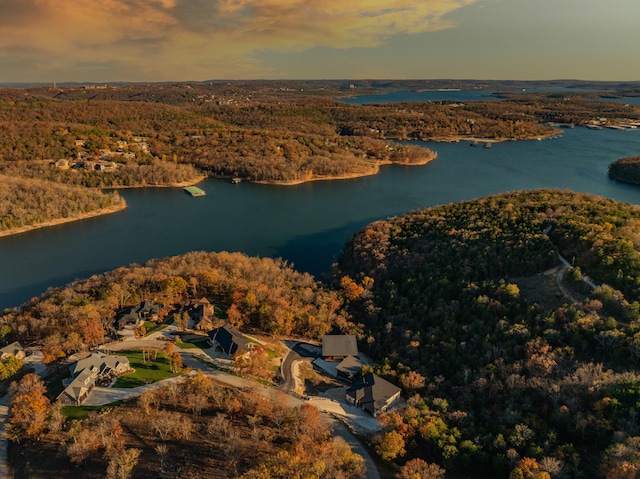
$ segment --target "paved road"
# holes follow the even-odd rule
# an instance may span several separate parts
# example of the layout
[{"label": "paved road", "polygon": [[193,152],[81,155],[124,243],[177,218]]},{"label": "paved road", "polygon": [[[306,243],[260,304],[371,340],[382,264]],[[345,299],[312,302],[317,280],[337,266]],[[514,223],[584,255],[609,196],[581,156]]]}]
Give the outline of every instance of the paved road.
[{"label": "paved road", "polygon": [[[365,477],[369,479],[380,479],[380,475],[374,462],[368,452],[343,423],[333,417],[337,414],[354,423],[360,422],[374,428],[377,423],[372,417],[359,417],[363,412],[355,408],[348,409],[334,400],[315,400],[310,402],[321,411],[323,420],[330,428],[334,435],[342,437],[355,453],[359,454],[364,458],[366,470]],[[209,377],[234,387],[253,389],[257,393],[273,399],[276,391],[253,381],[232,375],[207,366],[203,361],[218,361],[204,350],[198,349],[181,349],[176,346],[175,350],[181,353],[184,365],[194,370],[200,369]],[[83,405],[102,405],[137,396],[151,389],[161,387],[172,382],[181,381],[182,377],[175,377],[137,388],[113,388],[95,387]],[[0,479],[11,477],[7,460],[7,440],[3,429],[8,416],[8,395],[0,399]],[[106,350],[119,351],[134,348],[149,347],[162,348],[167,343],[158,339],[157,333],[154,337],[137,340],[129,340],[110,343],[101,347]],[[303,350],[303,356],[292,350],[285,359],[282,367],[284,379],[283,393],[296,387],[292,375],[293,362],[313,359],[308,351]],[[279,397],[286,398],[287,406],[296,407],[308,403],[288,394]],[[44,374],[45,366],[36,364],[36,373]],[[39,357],[35,356],[32,361],[37,364]]]},{"label": "paved road", "polygon": [[295,393],[296,382],[293,373],[294,364],[299,361],[307,360],[311,362],[312,358],[302,358],[295,350],[290,350],[281,365],[281,373],[283,380],[282,384],[278,388],[287,393]]},{"label": "paved road", "polygon": [[[289,394],[284,394],[289,407],[296,407],[306,403],[312,404],[320,410],[324,421],[331,429],[334,435],[342,437],[349,445],[353,451],[361,455],[365,461],[367,479],[380,479],[380,475],[372,458],[364,447],[342,423],[334,418],[333,414],[338,414],[356,423],[362,422],[365,429],[379,427],[376,421],[357,408],[349,408],[331,400],[316,400],[308,402],[299,399]],[[237,388],[248,388],[253,390],[257,393],[273,399],[276,390],[247,379],[232,375],[207,366],[202,360],[208,361],[212,359],[205,350],[197,349],[182,350],[175,348],[182,353],[183,364],[193,370],[200,369],[211,378]],[[145,391],[155,387],[159,387],[172,381],[180,380],[180,378],[172,378],[135,389],[113,388],[95,388],[84,403],[86,405],[101,405],[121,399],[126,399],[141,394]],[[131,340],[118,343],[112,343],[104,348],[111,350],[123,350],[132,346]],[[302,360],[298,354],[292,351],[292,362],[296,356]],[[136,341],[136,345],[147,341]]]},{"label": "paved road", "polygon": [[370,455],[359,440],[355,438],[343,424],[326,413],[321,413],[325,424],[329,425],[334,436],[342,437],[350,447],[352,451],[362,456],[365,462],[365,479],[380,479],[380,475],[375,463]]}]

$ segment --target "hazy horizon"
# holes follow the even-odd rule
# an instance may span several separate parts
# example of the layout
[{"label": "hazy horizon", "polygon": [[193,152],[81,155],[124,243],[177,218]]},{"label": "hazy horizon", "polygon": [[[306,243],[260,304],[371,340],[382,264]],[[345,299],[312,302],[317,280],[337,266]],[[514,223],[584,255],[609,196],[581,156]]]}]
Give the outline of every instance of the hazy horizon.
[{"label": "hazy horizon", "polygon": [[3,0],[0,4],[0,83],[105,83],[193,82],[221,80],[399,79],[421,79],[545,81],[552,79],[577,79],[585,81],[640,81],[635,49],[640,37],[636,22],[640,15],[640,3],[636,0],[536,0],[402,0],[392,1],[366,0],[320,0],[311,4],[302,0],[80,0]]}]

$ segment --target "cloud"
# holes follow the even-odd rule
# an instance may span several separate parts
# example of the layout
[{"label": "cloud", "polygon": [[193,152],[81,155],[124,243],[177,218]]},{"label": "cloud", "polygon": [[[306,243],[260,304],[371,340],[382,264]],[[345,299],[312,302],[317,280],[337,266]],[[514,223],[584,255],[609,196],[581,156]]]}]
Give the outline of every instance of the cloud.
[{"label": "cloud", "polygon": [[[449,13],[479,0],[400,0],[396,1],[358,0],[193,0],[0,0],[0,63],[29,63],[32,71],[41,73],[75,71],[83,64],[106,64],[120,78],[102,78],[106,80],[125,79],[177,79],[236,78],[268,75],[269,70],[256,61],[256,54],[263,50],[300,51],[316,46],[333,48],[374,47],[394,35],[426,32],[451,27],[445,17]],[[6,75],[0,71],[0,80]]]}]

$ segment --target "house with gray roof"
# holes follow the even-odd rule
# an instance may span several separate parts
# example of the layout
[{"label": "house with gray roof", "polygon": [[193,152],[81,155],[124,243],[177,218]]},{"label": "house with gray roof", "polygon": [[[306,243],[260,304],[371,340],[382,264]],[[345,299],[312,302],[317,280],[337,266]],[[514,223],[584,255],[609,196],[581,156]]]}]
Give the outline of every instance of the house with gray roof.
[{"label": "house with gray roof", "polygon": [[149,301],[145,301],[136,306],[127,308],[123,310],[123,313],[117,321],[118,330],[129,329],[131,330],[136,329],[144,323],[144,321],[157,321],[162,307],[160,304],[153,303]]},{"label": "house with gray roof", "polygon": [[346,391],[346,400],[350,403],[363,409],[371,414],[375,417],[387,410],[390,407],[400,398],[401,389],[377,375],[373,373],[369,373],[364,376],[352,384]]},{"label": "house with gray roof", "polygon": [[364,364],[356,357],[352,356],[347,356],[336,366],[337,376],[348,380],[352,380],[358,374],[359,374]]},{"label": "house with gray roof", "polygon": [[348,356],[358,356],[358,348],[356,338],[354,335],[326,335],[322,337],[322,356],[326,359],[342,359]]},{"label": "house with gray roof", "polygon": [[103,353],[93,353],[69,367],[71,376],[68,380],[62,382],[65,388],[58,398],[63,404],[70,405],[81,405],[93,388],[98,380],[103,379],[115,378],[132,370],[127,356],[107,355]]},{"label": "house with gray roof", "polygon": [[0,349],[0,359],[4,360],[8,357],[15,357],[19,359],[23,359],[26,355],[25,350],[19,342],[15,341],[1,348]]}]

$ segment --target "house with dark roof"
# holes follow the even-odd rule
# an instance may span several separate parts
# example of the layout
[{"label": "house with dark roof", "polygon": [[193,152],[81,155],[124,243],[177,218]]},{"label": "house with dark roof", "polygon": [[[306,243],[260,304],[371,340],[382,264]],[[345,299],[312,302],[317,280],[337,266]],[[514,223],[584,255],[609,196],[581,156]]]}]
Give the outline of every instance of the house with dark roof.
[{"label": "house with dark roof", "polygon": [[326,335],[322,337],[322,356],[326,359],[342,359],[348,356],[358,356],[358,348],[356,338],[354,335]]},{"label": "house with dark roof", "polygon": [[191,303],[188,309],[189,315],[193,321],[193,329],[203,331],[207,331],[213,329],[214,310],[214,306],[204,297],[199,300]]},{"label": "house with dark roof", "polygon": [[160,312],[162,306],[159,304],[153,303],[149,301],[144,301],[138,306],[137,313],[143,320],[156,321],[158,320]]},{"label": "house with dark roof", "polygon": [[134,307],[124,308],[123,313],[117,321],[118,330],[127,329],[132,330],[137,328],[142,325],[144,321],[157,321],[162,307],[160,304],[153,303],[149,301],[145,301]]},{"label": "house with dark roof", "polygon": [[252,349],[254,344],[252,343],[236,329],[227,324],[208,332],[208,340],[210,344],[218,350],[226,354],[230,358],[241,351],[248,352]]},{"label": "house with dark roof", "polygon": [[143,324],[143,320],[138,314],[137,307],[130,307],[123,310],[123,313],[117,321],[117,326],[119,330],[128,329],[132,330],[137,328]]},{"label": "house with dark roof", "polygon": [[336,366],[337,376],[346,379],[350,381],[362,370],[363,364],[357,357],[351,356],[347,356]]},{"label": "house with dark roof", "polygon": [[364,376],[352,384],[346,391],[346,400],[350,403],[363,409],[371,414],[375,417],[387,410],[390,407],[400,398],[401,389],[373,373],[369,373]]},{"label": "house with dark roof", "polygon": [[131,371],[130,363],[126,356],[108,355],[101,353],[92,353],[92,354],[70,366],[71,377],[62,383],[65,388],[58,398],[63,404],[70,405],[81,405],[86,399],[98,380],[102,379],[104,380],[117,377]]}]

